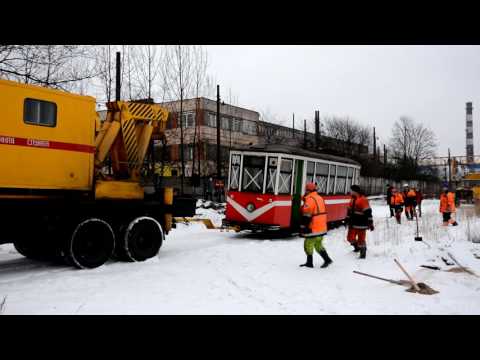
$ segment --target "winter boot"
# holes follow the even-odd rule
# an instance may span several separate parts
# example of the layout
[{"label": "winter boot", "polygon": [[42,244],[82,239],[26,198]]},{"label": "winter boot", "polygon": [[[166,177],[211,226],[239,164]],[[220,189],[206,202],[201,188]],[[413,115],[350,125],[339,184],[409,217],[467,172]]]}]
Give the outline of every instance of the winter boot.
[{"label": "winter boot", "polygon": [[360,249],[360,256],[359,258],[361,259],[365,259],[366,257],[366,249],[367,251],[366,247],[364,247]]},{"label": "winter boot", "polygon": [[307,260],[305,264],[300,265],[300,267],[306,267],[313,268],[313,255],[307,255]]},{"label": "winter boot", "polygon": [[355,252],[359,252],[360,249],[359,248],[357,243],[355,242],[351,244],[354,248],[353,252],[354,251]]},{"label": "winter boot", "polygon": [[327,267],[333,262],[330,258],[326,250],[323,250],[319,253],[324,261],[324,263],[321,267],[321,268],[325,268]]}]

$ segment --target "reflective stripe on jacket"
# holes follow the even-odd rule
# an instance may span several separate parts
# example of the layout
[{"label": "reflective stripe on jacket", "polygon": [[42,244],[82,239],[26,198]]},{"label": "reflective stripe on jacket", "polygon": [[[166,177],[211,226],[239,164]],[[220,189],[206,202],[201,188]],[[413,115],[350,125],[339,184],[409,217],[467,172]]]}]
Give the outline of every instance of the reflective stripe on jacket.
[{"label": "reflective stripe on jacket", "polygon": [[369,204],[368,200],[363,194],[358,197],[352,196],[347,212],[347,216],[351,227],[357,229],[367,229],[373,224],[373,220],[372,211]]},{"label": "reflective stripe on jacket", "polygon": [[324,236],[327,232],[327,215],[325,203],[323,198],[316,192],[311,192],[304,197],[304,204],[302,208],[302,215],[311,218],[309,225],[311,232],[304,235],[305,237]]}]

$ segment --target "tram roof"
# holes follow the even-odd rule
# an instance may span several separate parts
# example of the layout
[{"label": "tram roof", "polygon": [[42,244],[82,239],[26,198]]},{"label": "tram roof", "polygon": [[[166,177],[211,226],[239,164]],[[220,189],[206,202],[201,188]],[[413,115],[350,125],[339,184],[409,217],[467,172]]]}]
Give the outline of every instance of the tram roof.
[{"label": "tram roof", "polygon": [[354,160],[344,157],[337,156],[314,151],[304,149],[292,146],[287,145],[273,144],[268,145],[252,145],[248,146],[240,147],[236,150],[243,151],[250,151],[272,153],[282,153],[306,157],[336,162],[349,164],[359,166],[361,164]]}]

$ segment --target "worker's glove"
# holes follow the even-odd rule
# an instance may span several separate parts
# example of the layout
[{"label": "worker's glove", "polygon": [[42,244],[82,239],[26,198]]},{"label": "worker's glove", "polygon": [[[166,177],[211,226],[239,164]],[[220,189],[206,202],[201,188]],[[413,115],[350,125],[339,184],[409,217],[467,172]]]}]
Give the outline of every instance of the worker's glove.
[{"label": "worker's glove", "polygon": [[369,226],[370,231],[374,231],[374,226],[375,225],[371,224]]}]

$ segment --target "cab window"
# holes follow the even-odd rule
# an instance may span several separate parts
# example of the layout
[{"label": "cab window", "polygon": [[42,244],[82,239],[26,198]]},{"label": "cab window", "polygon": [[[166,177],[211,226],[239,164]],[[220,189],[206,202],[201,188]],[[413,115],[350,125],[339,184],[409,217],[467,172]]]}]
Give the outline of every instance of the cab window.
[{"label": "cab window", "polygon": [[24,122],[28,124],[44,126],[52,127],[56,127],[57,115],[57,106],[55,103],[42,100],[33,99],[27,98],[24,102]]}]

